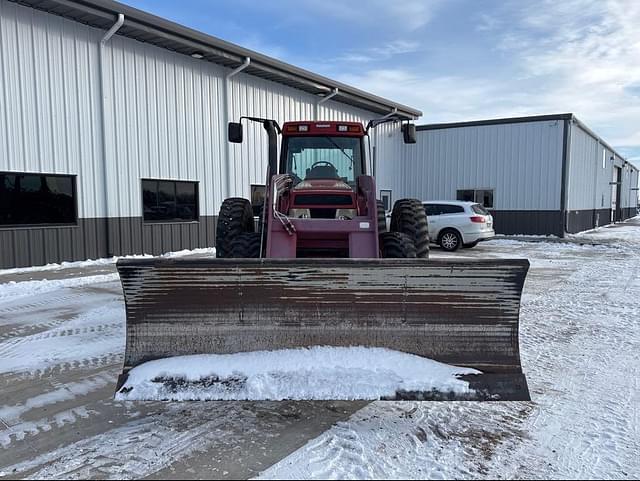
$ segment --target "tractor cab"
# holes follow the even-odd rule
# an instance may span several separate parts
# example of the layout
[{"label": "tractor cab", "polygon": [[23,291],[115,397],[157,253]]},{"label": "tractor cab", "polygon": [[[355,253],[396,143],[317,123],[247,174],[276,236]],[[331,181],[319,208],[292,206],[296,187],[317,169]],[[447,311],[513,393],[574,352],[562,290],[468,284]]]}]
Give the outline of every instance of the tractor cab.
[{"label": "tractor cab", "polygon": [[293,218],[333,219],[344,220],[355,218],[358,214],[357,194],[358,190],[358,178],[366,173],[364,140],[365,132],[361,124],[350,122],[292,122],[284,124],[279,172],[292,178],[292,187],[283,200],[287,205],[286,213]]}]

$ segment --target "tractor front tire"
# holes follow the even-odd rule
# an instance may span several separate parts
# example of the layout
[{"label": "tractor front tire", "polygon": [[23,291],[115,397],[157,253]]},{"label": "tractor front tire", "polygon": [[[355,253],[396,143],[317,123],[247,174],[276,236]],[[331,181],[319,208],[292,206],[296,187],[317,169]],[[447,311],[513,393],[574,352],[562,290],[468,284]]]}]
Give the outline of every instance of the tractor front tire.
[{"label": "tractor front tire", "polygon": [[400,199],[394,205],[391,220],[391,231],[406,234],[412,239],[416,249],[417,258],[427,258],[429,251],[429,240],[427,218],[424,207],[420,201],[415,199]]},{"label": "tractor front tire", "polygon": [[231,258],[260,258],[261,250],[261,234],[258,232],[246,232],[240,234],[232,244],[228,257]]},{"label": "tractor front tire", "polygon": [[253,233],[255,230],[254,218],[251,204],[248,200],[241,198],[229,198],[224,201],[221,207],[217,221],[216,236],[216,257],[221,258],[226,258],[231,257],[232,247],[242,233]]},{"label": "tractor front tire", "polygon": [[380,250],[383,258],[417,258],[416,249],[412,239],[408,235],[396,232],[387,232],[379,235]]},{"label": "tractor front tire", "polygon": [[377,215],[378,233],[381,234],[387,232],[387,227],[386,214],[385,210],[384,205],[381,201],[377,201]]}]

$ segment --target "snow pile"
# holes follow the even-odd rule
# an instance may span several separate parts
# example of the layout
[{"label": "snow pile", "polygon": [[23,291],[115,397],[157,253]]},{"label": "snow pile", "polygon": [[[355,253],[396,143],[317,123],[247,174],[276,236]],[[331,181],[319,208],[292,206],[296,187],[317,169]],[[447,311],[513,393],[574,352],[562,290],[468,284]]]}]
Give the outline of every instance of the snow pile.
[{"label": "snow pile", "polygon": [[457,378],[460,374],[481,374],[476,370],[451,366],[417,356],[381,348],[349,347],[314,347],[288,350],[251,352],[225,355],[200,355],[176,357],[147,362],[131,370],[128,380],[116,396],[117,400],[300,400],[304,399],[323,400],[345,399],[350,400],[362,399],[373,400],[395,396],[397,391],[411,391],[465,394],[470,392],[467,382]]},{"label": "snow pile", "polygon": [[[50,271],[56,271],[66,269],[78,269],[113,265],[120,259],[137,259],[152,258],[153,256],[149,254],[143,254],[139,255],[115,256],[110,258],[90,259],[83,261],[77,261],[46,264],[48,265],[20,268],[15,268],[0,270],[0,275],[26,274],[26,273]],[[215,257],[215,248],[198,248],[191,250],[185,250],[167,253],[160,256],[166,258],[176,258],[190,256],[211,256]]]},{"label": "snow pile", "polygon": [[11,298],[11,300],[22,297],[28,297],[53,291],[64,288],[72,288],[81,287],[93,284],[113,282],[118,280],[118,274],[110,274],[68,278],[56,280],[48,280],[46,279],[33,281],[11,282],[0,284],[0,302]]}]

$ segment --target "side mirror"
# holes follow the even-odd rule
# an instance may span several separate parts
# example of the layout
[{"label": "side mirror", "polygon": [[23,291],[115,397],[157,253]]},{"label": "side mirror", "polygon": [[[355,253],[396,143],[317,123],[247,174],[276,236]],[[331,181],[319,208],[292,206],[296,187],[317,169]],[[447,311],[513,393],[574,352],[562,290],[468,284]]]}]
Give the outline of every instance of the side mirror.
[{"label": "side mirror", "polygon": [[407,144],[414,144],[417,142],[416,133],[416,128],[415,124],[407,123],[402,126],[403,135],[404,143]]},{"label": "side mirror", "polygon": [[243,143],[243,127],[241,123],[230,122],[228,125],[228,138],[229,142],[236,143]]}]

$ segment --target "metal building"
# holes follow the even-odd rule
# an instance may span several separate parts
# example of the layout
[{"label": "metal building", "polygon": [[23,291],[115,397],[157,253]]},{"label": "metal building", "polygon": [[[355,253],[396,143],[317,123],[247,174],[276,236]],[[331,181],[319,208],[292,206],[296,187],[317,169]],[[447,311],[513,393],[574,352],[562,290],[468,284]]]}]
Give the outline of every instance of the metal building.
[{"label": "metal building", "polygon": [[[226,139],[226,123],[243,115],[274,118],[279,121],[308,119],[366,121],[394,112],[411,119],[421,116],[418,110],[406,107],[121,4],[105,0],[0,0],[0,268],[137,253],[158,253],[214,245],[216,215],[222,200],[230,196],[251,196],[252,184],[265,184],[267,138],[259,126],[248,125],[244,145],[230,145]],[[384,137],[399,126],[383,127]]]},{"label": "metal building", "polygon": [[385,198],[415,197],[424,200],[474,200],[487,206],[494,215],[497,232],[507,234],[548,234],[563,236],[634,216],[638,203],[638,170],[572,114],[552,115],[418,126],[418,143],[402,150],[398,141],[386,143],[386,152],[378,151],[379,156],[394,162],[378,163],[378,184]]}]

